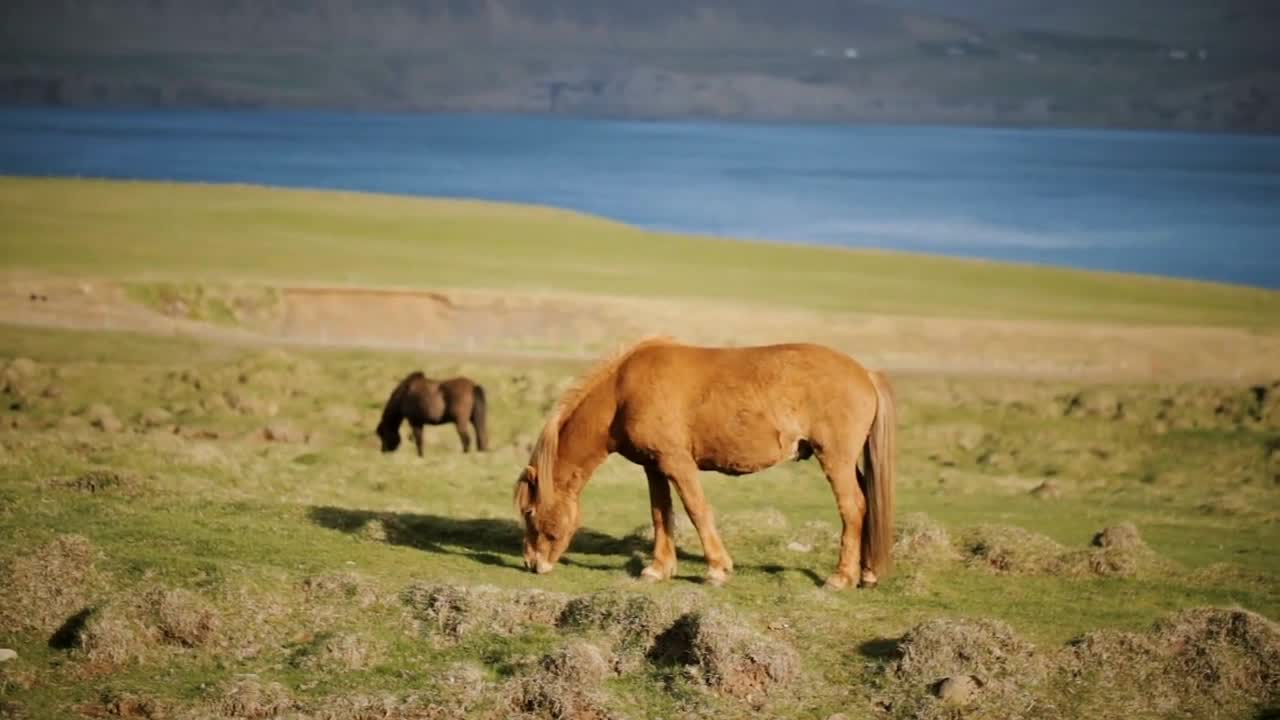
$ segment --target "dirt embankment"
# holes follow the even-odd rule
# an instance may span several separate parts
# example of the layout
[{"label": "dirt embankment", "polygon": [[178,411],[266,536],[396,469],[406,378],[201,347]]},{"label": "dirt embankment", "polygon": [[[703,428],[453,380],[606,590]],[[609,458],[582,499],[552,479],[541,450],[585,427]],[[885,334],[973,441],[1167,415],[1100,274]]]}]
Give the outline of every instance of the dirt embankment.
[{"label": "dirt embankment", "polygon": [[585,358],[645,334],[661,333],[704,344],[742,345],[789,341],[821,342],[844,349],[870,365],[899,371],[1104,380],[1156,381],[1272,379],[1279,374],[1280,337],[1231,328],[1114,325],[1105,323],[1025,321],[832,313],[697,300],[657,300],[564,294],[461,290],[425,291],[354,288],[291,287],[273,291],[271,304],[240,313],[233,289],[227,291],[226,314],[218,321],[197,315],[189,303],[140,303],[121,286],[106,282],[11,276],[0,285],[0,322],[23,325],[187,335],[214,340],[254,343],[351,346],[424,351]]}]

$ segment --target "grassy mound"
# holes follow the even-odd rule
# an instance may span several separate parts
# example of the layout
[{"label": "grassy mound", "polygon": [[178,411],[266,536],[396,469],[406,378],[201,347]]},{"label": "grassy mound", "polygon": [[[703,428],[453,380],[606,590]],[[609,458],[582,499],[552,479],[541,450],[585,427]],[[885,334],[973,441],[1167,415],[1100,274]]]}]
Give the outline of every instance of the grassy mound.
[{"label": "grassy mound", "polygon": [[970,529],[963,537],[962,549],[967,562],[972,566],[983,567],[999,574],[1017,575],[1102,576],[1133,576],[1144,572],[1164,570],[1168,565],[1146,545],[1134,524],[1127,522],[1095,532],[1090,549],[1071,550],[1044,536],[1018,527],[985,525]]},{"label": "grassy mound", "polygon": [[791,681],[799,674],[799,655],[786,643],[763,635],[755,630],[742,618],[733,612],[716,608],[708,608],[683,615],[656,639],[649,657],[657,662],[679,666],[697,683],[752,705],[762,705],[769,693]]},{"label": "grassy mound", "polygon": [[1077,716],[1125,718],[1185,717],[1251,717],[1261,708],[1274,707],[1280,702],[1280,625],[1245,610],[1199,608],[1176,613],[1157,622],[1147,633],[1097,632],[1080,638],[1061,654],[1061,682],[1069,697],[1079,701],[1073,710]]},{"label": "grassy mound", "polygon": [[898,658],[890,668],[894,713],[900,717],[939,718],[950,717],[954,705],[972,705],[970,717],[1034,717],[1022,713],[1035,705],[1034,690],[1045,678],[1046,665],[1033,646],[1019,638],[1007,624],[997,621],[942,618],[928,621],[910,630],[898,643]]},{"label": "grassy mound", "polygon": [[522,631],[528,623],[554,624],[568,601],[564,595],[536,590],[524,591],[504,591],[496,587],[483,585],[475,586],[428,584],[419,583],[407,588],[403,597],[426,635],[454,642],[474,633],[510,634]]},{"label": "grassy mound", "polygon": [[82,535],[58,535],[51,541],[23,554],[0,561],[0,587],[4,588],[5,602],[0,603],[0,630],[7,632],[33,631],[46,634],[55,632],[71,617],[80,613],[91,604],[93,591],[101,584],[101,578],[95,567],[96,548]]},{"label": "grassy mound", "polygon": [[884,693],[879,702],[896,718],[1034,718],[1038,717],[1141,718],[1251,717],[1280,701],[1280,626],[1252,612],[1231,609],[1197,608],[1168,615],[1144,633],[1102,631],[1085,635],[1059,650],[1044,653],[1020,638],[1007,624],[987,620],[933,619],[911,629],[897,644],[898,657],[885,668]]}]

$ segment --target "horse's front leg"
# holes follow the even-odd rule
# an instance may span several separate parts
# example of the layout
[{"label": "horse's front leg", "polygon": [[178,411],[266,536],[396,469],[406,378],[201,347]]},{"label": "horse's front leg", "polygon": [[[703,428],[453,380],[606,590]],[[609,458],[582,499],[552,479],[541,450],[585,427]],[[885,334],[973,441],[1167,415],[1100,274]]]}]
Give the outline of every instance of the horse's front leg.
[{"label": "horse's front leg", "polygon": [[423,458],[423,426],[415,423],[410,423],[412,433],[418,456]]},{"label": "horse's front leg", "polygon": [[688,515],[699,535],[708,567],[707,583],[718,586],[724,584],[733,570],[733,562],[722,542],[715,525],[713,512],[706,500],[699,481],[697,465],[690,458],[669,466],[665,464],[661,467],[675,486]]},{"label": "horse's front leg", "polygon": [[677,562],[676,553],[673,508],[669,481],[666,475],[654,467],[646,467],[646,474],[648,482],[654,532],[653,562],[641,572],[641,578],[648,581],[659,581],[668,579],[674,576]]}]

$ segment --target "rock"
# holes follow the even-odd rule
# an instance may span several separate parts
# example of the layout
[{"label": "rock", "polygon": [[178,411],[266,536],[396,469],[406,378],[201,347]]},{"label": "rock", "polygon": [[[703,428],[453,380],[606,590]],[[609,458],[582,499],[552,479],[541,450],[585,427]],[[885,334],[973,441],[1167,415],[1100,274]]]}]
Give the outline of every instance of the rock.
[{"label": "rock", "polygon": [[963,706],[971,703],[981,686],[974,677],[967,675],[959,675],[945,678],[937,683],[934,689],[934,694],[944,703],[955,706]]},{"label": "rock", "polygon": [[0,648],[0,662],[8,662],[17,659],[18,655],[16,651],[6,648]]},{"label": "rock", "polygon": [[806,544],[795,541],[791,541],[786,547],[790,551],[801,553],[808,553],[813,549],[811,545]]}]

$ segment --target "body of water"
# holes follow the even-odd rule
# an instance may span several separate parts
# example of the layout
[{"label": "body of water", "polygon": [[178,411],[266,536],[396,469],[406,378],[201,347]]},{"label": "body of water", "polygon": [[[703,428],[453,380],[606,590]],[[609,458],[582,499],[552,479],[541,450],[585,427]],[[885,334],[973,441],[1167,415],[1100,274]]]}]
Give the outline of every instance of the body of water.
[{"label": "body of water", "polygon": [[568,207],[649,228],[775,240],[913,251],[1166,275],[1280,288],[1280,137],[1094,131],[641,122],[500,116],[359,114],[302,112],[108,111],[9,109],[0,111],[0,174],[227,182],[500,200]]}]

